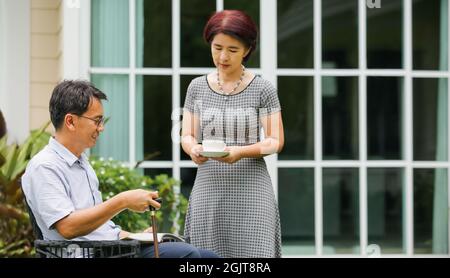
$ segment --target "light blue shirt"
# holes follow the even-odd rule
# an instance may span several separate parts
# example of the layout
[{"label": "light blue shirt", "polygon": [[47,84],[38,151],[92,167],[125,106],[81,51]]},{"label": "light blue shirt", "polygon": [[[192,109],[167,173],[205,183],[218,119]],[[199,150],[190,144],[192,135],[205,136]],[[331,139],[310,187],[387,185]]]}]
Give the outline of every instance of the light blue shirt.
[{"label": "light blue shirt", "polygon": [[[50,138],[48,145],[31,159],[22,178],[22,186],[29,205],[32,210],[38,225],[42,232],[44,239],[49,240],[65,240],[54,227],[55,223],[75,211],[90,208],[103,202],[99,189],[99,182],[96,175],[85,154],[78,158],[65,147],[53,138]],[[89,234],[72,240],[115,240],[119,239],[120,227],[116,225],[110,220]]]}]

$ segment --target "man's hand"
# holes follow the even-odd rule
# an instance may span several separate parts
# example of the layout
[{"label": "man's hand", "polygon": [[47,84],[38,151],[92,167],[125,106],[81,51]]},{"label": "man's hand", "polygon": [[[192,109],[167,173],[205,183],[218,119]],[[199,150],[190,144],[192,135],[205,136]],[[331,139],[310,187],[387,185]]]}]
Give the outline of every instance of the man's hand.
[{"label": "man's hand", "polygon": [[131,233],[123,230],[121,230],[119,234],[119,239],[122,239],[128,237],[130,234]]},{"label": "man's hand", "polygon": [[149,227],[142,232],[144,233],[152,233],[153,231],[152,227]]},{"label": "man's hand", "polygon": [[190,156],[193,161],[198,165],[202,164],[208,160],[208,158],[201,156],[200,153],[203,149],[202,145],[198,144],[192,147],[190,151]]},{"label": "man's hand", "polygon": [[141,189],[134,189],[136,190],[131,190],[120,193],[122,198],[124,199],[126,208],[135,211],[140,212],[144,212],[148,210],[149,206],[152,206],[158,209],[162,206],[157,202],[154,199],[158,198],[158,192],[154,192]]}]

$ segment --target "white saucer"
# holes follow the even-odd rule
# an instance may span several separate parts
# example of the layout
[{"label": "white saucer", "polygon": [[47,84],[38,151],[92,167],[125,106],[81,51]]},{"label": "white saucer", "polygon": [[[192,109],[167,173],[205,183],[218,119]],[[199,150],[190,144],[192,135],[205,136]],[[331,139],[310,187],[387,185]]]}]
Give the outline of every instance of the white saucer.
[{"label": "white saucer", "polygon": [[205,157],[213,158],[218,157],[225,157],[230,154],[228,153],[230,152],[222,151],[203,151],[199,153]]}]

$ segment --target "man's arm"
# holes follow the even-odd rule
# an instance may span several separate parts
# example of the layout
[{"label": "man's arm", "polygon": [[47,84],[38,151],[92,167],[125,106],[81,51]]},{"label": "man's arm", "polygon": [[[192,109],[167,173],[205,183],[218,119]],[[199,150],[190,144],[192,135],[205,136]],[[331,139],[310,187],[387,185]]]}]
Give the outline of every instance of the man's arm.
[{"label": "man's arm", "polygon": [[75,211],[55,223],[54,226],[58,232],[66,239],[71,239],[91,233],[126,208],[136,211],[141,212],[147,211],[149,205],[159,208],[160,204],[152,199],[158,198],[158,193],[140,189],[123,192],[104,202],[91,208]]}]

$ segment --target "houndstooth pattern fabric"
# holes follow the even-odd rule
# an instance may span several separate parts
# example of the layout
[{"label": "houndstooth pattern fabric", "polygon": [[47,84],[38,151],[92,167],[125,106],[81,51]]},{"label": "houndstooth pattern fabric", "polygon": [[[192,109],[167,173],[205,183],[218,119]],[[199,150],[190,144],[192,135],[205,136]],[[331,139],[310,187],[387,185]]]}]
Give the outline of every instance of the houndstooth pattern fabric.
[{"label": "houndstooth pattern fabric", "polygon": [[[223,257],[281,257],[281,235],[279,213],[271,182],[264,159],[245,158],[233,164],[222,163],[211,159],[199,166],[193,189],[190,196],[189,205],[185,225],[185,238],[196,247],[208,249]],[[193,80],[188,89],[184,109],[200,116],[200,134],[196,135],[198,141],[205,139],[220,139],[225,141],[228,146],[240,146],[257,143],[259,139],[260,122],[259,117],[281,110],[276,90],[269,82],[257,76],[252,81],[244,91],[231,96],[224,96],[212,90],[209,86],[206,75]]]}]

